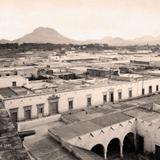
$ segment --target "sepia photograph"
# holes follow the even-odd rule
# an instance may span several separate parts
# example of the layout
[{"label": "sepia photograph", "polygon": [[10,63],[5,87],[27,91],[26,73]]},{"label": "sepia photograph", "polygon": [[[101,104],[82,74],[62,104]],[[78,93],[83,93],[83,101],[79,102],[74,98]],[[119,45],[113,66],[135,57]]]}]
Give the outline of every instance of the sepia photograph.
[{"label": "sepia photograph", "polygon": [[160,160],[160,0],[0,0],[0,160]]}]

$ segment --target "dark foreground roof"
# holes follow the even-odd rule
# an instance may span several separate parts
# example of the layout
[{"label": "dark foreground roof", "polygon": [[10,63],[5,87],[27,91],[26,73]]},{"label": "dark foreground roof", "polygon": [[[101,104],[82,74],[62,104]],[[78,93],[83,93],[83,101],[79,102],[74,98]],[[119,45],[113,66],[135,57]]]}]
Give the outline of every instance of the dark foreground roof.
[{"label": "dark foreground roof", "polygon": [[6,110],[4,109],[3,104],[4,103],[0,102],[0,160],[30,160],[30,159],[22,144],[20,137],[19,137],[14,125],[13,124],[10,117],[9,116]]},{"label": "dark foreground roof", "polygon": [[29,147],[30,152],[32,155],[32,156],[37,158],[41,160],[77,160],[77,158],[76,158],[72,155],[66,150],[58,143],[52,138],[50,137],[46,137],[38,141]]},{"label": "dark foreground roof", "polygon": [[33,157],[35,157],[40,160],[77,160],[81,159],[86,160],[103,160],[103,158],[94,153],[90,151],[88,151],[84,149],[73,146],[68,144],[66,145],[65,146],[59,143],[54,139],[51,137],[47,136],[45,137],[39,141],[38,141],[30,146],[29,148],[30,152],[31,153]]}]

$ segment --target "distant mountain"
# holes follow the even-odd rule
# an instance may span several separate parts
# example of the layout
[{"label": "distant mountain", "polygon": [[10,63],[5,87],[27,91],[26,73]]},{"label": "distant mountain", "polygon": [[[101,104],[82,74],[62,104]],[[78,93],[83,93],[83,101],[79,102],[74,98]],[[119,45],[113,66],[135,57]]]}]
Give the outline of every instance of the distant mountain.
[{"label": "distant mountain", "polygon": [[11,42],[10,40],[2,39],[0,40],[0,44],[12,43]]},{"label": "distant mountain", "polygon": [[155,37],[151,36],[145,36],[141,37],[133,39],[125,39],[118,37],[105,37],[101,39],[97,40],[88,40],[83,43],[102,43],[100,44],[104,43],[104,44],[106,43],[110,45],[116,46],[120,46],[135,45],[144,45],[149,44],[151,45],[160,44],[160,36]]},{"label": "distant mountain", "polygon": [[83,43],[94,43],[107,44],[111,45],[118,46],[130,45],[132,42],[130,40],[126,40],[119,37],[104,37],[104,38],[97,40],[88,40]]},{"label": "distant mountain", "polygon": [[41,27],[38,28],[33,31],[33,32],[23,36],[23,37],[20,38],[13,41],[13,42],[20,43],[48,43],[59,44],[68,43],[66,44],[71,43],[76,43],[77,41],[70,39],[66,37],[65,37],[53,29],[49,28]]},{"label": "distant mountain", "polygon": [[140,45],[146,44],[155,45],[156,44],[160,44],[160,36],[156,36],[156,37],[148,35],[148,36],[139,37],[139,38],[132,39],[132,42],[136,44],[142,44]]},{"label": "distant mountain", "polygon": [[4,39],[0,40],[0,43],[39,43],[44,43],[63,44],[67,44],[71,43],[76,44],[80,44],[99,43],[104,43],[115,46],[119,46],[134,45],[156,44],[160,44],[160,36],[155,37],[151,36],[145,36],[133,39],[125,39],[118,37],[111,37],[107,36],[101,39],[90,40],[82,41],[77,41],[66,37],[62,35],[52,28],[40,27],[36,29],[31,33],[27,34],[20,38],[15,40],[11,41]]}]

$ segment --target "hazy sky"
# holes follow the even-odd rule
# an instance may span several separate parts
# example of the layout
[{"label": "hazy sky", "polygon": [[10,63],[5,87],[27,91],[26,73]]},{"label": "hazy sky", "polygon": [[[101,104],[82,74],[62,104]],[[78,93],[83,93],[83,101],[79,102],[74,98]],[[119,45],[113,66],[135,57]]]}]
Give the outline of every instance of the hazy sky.
[{"label": "hazy sky", "polygon": [[25,34],[30,32],[34,29],[40,26],[49,27],[54,28],[62,34],[68,37],[76,39],[81,39],[100,38],[106,36],[114,36],[126,38],[132,38],[141,36],[146,35],[151,35],[155,36],[160,35],[160,0],[0,0],[0,38],[11,39],[18,38]]}]

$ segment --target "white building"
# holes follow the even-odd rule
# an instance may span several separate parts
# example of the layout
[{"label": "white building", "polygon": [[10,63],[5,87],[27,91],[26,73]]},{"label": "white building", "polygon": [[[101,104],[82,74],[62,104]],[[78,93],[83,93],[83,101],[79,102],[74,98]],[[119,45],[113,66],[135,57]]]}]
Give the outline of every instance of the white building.
[{"label": "white building", "polygon": [[[107,103],[115,103],[121,101],[155,93],[159,92],[160,78],[151,77],[147,78],[138,79],[131,81],[116,81],[112,80],[112,81],[106,79],[98,80],[89,80],[91,81],[77,80],[66,81],[60,80],[51,82],[55,85],[46,85],[46,83],[40,89],[28,86],[29,88],[20,87],[19,86],[17,90],[16,87],[12,88],[6,88],[0,89],[0,94],[2,95],[5,107],[13,113],[14,118],[16,121],[20,121],[27,120],[44,117],[73,110],[82,109],[93,106],[98,106],[103,105]],[[24,84],[21,82],[22,86]],[[43,84],[42,82],[39,83]]]},{"label": "white building", "polygon": [[[159,150],[160,152],[160,139],[159,135],[160,131],[160,124],[159,126],[160,118],[160,113],[155,112],[155,110],[147,110],[147,103],[144,108],[138,107],[133,109],[133,108],[127,111],[122,111],[109,113],[95,118],[84,121],[78,121],[74,123],[56,127],[49,129],[49,135],[58,141],[63,144],[66,143],[88,150],[94,152],[102,157],[106,160],[115,155],[122,158],[127,159],[127,155],[131,153],[133,158],[134,154],[133,153],[137,154],[142,153],[140,154],[155,155],[156,160],[160,158]],[[157,109],[160,110],[160,105],[158,105]]]},{"label": "white building", "polygon": [[19,86],[23,86],[28,84],[28,79],[25,78],[21,76],[17,75],[13,75],[9,76],[6,76],[0,77],[0,88],[11,87]]}]

